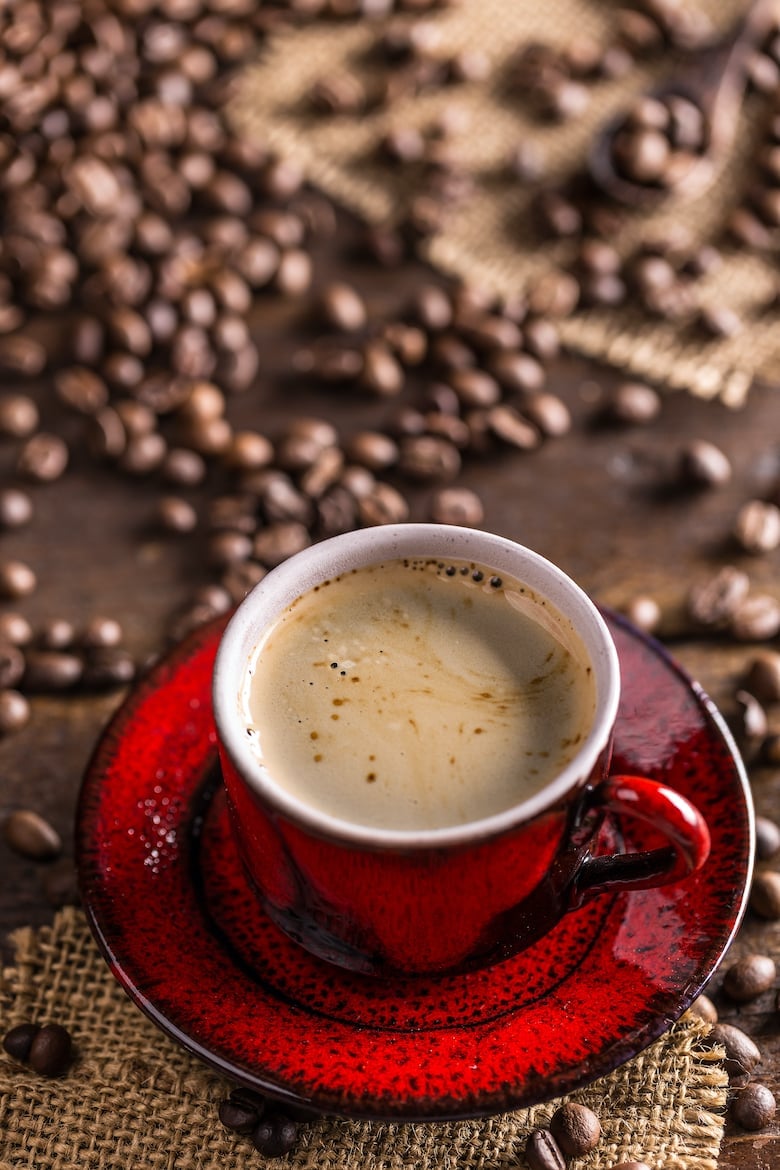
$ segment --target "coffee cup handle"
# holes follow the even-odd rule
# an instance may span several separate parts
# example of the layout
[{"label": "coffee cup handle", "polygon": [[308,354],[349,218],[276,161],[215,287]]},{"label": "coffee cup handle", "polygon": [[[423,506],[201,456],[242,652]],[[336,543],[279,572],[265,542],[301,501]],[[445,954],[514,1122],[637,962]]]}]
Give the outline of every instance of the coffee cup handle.
[{"label": "coffee cup handle", "polygon": [[663,783],[635,776],[617,775],[608,777],[590,793],[589,807],[648,822],[668,839],[668,845],[642,852],[632,852],[603,856],[585,855],[572,882],[570,909],[580,905],[601,893],[645,889],[673,883],[699,869],[710,853],[710,834],[706,823],[700,812],[685,797]]}]

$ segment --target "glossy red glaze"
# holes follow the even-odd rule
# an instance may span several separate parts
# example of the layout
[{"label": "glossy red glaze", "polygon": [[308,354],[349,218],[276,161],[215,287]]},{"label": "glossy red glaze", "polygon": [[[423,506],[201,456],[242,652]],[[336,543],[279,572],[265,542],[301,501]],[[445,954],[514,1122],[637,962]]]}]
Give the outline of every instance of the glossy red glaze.
[{"label": "glossy red glaze", "polygon": [[[690,1005],[719,963],[742,917],[751,870],[752,814],[748,785],[725,726],[713,706],[656,644],[610,617],[624,678],[613,760],[616,771],[646,775],[684,794],[702,811],[712,832],[712,852],[698,873],[665,888],[602,896],[570,914],[523,953],[474,973],[382,981],[338,969],[315,958],[284,936],[259,907],[236,856],[218,770],[210,695],[211,671],[221,626],[203,629],[142,681],[109,726],[85,778],[79,810],[77,843],[84,903],[96,936],[116,977],[142,1010],[171,1036],[234,1079],[279,1098],[350,1116],[427,1119],[482,1115],[550,1099],[602,1075],[645,1047]],[[621,824],[626,846],[637,851],[663,843],[634,818]],[[616,830],[608,823],[596,845],[599,855],[613,852]]]}]

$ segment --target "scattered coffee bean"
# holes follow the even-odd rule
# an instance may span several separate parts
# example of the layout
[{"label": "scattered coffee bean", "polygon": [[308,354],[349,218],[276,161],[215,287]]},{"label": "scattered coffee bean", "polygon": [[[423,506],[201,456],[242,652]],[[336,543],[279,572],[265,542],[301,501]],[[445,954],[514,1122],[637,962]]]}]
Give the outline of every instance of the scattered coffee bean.
[{"label": "scattered coffee bean", "polygon": [[765,816],[759,815],[755,817],[756,839],[756,854],[759,859],[765,860],[775,856],[780,849],[780,826],[773,820]]},{"label": "scattered coffee bean", "polygon": [[741,1003],[748,1002],[758,997],[773,986],[777,973],[775,964],[770,956],[759,954],[750,954],[741,958],[726,969],[723,982],[723,989],[730,998]]},{"label": "scattered coffee bean", "polygon": [[29,1055],[33,1040],[39,1029],[37,1024],[26,1022],[12,1027],[3,1038],[3,1049],[16,1060],[25,1063]]},{"label": "scattered coffee bean", "polygon": [[692,1003],[689,1010],[703,1020],[708,1023],[714,1024],[718,1022],[718,1012],[714,1003],[707,995],[702,993]]},{"label": "scattered coffee bean", "polygon": [[780,653],[770,650],[764,650],[752,657],[744,677],[744,687],[760,701],[769,704],[780,703]]},{"label": "scattered coffee bean", "polygon": [[772,594],[754,594],[748,596],[737,605],[730,616],[728,624],[729,632],[738,642],[759,642],[771,640],[780,630],[780,603]]},{"label": "scattered coffee bean", "polygon": [[56,830],[41,816],[33,810],[17,810],[9,815],[3,825],[3,836],[6,843],[14,852],[21,856],[34,861],[48,861],[58,857],[62,850],[62,841]]},{"label": "scattered coffee bean", "polygon": [[733,618],[739,607],[746,601],[750,588],[750,580],[747,574],[733,566],[727,565],[718,570],[716,574],[707,581],[693,585],[689,591],[687,601],[688,613],[694,621],[704,627],[714,627],[724,625]]},{"label": "scattered coffee bean", "polygon": [[9,487],[0,490],[0,529],[17,529],[29,523],[33,515],[33,503],[28,493],[18,488]]},{"label": "scattered coffee bean", "polygon": [[639,629],[647,633],[655,633],[659,626],[662,616],[661,609],[657,601],[649,596],[639,596],[632,599],[626,606],[624,611],[627,618]]},{"label": "scattered coffee bean", "polygon": [[719,487],[729,482],[732,475],[732,467],[728,458],[719,447],[709,441],[699,439],[687,443],[680,452],[679,461],[679,474],[682,481],[698,487]]},{"label": "scattered coffee bean", "polygon": [[777,505],[760,500],[752,500],[745,504],[738,513],[734,527],[734,535],[739,545],[745,552],[757,554],[771,552],[780,546],[780,509]]},{"label": "scattered coffee bean", "polygon": [[745,1032],[733,1025],[720,1022],[714,1025],[706,1041],[708,1045],[721,1045],[725,1051],[724,1067],[731,1080],[751,1074],[762,1058],[757,1045]]},{"label": "scattered coffee bean", "polygon": [[5,612],[0,615],[0,642],[7,643],[18,646],[28,645],[33,640],[33,630],[29,622],[21,614],[12,612]]},{"label": "scattered coffee bean", "polygon": [[764,1084],[753,1082],[741,1090],[736,1096],[730,1106],[730,1116],[744,1129],[750,1131],[758,1131],[764,1129],[773,1121],[776,1111],[776,1099],[771,1090]]},{"label": "scattered coffee bean", "polygon": [[735,727],[735,731],[740,741],[750,743],[759,744],[767,734],[768,726],[766,712],[762,706],[755,697],[745,690],[738,690],[735,695],[738,712],[738,720]]},{"label": "scattered coffee bean", "polygon": [[190,533],[197,527],[198,521],[197,512],[193,505],[181,497],[163,496],[158,501],[155,512],[157,522],[164,530],[174,533]]},{"label": "scattered coffee bean", "polygon": [[631,425],[644,425],[654,420],[661,411],[661,398],[657,391],[644,383],[634,382],[625,382],[616,387],[609,401],[608,414],[610,418],[622,424]]},{"label": "scattered coffee bean", "polygon": [[761,918],[770,921],[776,921],[780,919],[780,872],[764,870],[756,872],[752,882],[749,900],[750,909]]},{"label": "scattered coffee bean", "polygon": [[37,585],[37,577],[33,570],[24,562],[12,560],[0,562],[0,598],[11,600],[23,598],[34,592]]},{"label": "scattered coffee bean", "polygon": [[13,689],[0,690],[0,736],[11,734],[19,731],[30,721],[30,706],[25,696],[18,691]]},{"label": "scattered coffee bean", "polygon": [[67,1029],[55,1023],[41,1025],[33,1038],[27,1058],[27,1062],[38,1074],[52,1078],[59,1077],[69,1068],[73,1056],[71,1036]]},{"label": "scattered coffee bean", "polygon": [[476,527],[484,521],[484,509],[481,500],[477,494],[469,489],[453,487],[439,490],[434,496],[431,508],[431,519],[437,523],[459,525],[469,527]]},{"label": "scattered coffee bean", "polygon": [[352,287],[342,282],[333,282],[327,286],[322,295],[321,304],[322,314],[326,323],[334,328],[344,332],[354,332],[363,328],[367,319],[367,312],[365,304],[359,293]]},{"label": "scattered coffee bean", "polygon": [[530,1170],[566,1170],[566,1161],[558,1144],[549,1129],[537,1128],[530,1133],[525,1146],[525,1157]]},{"label": "scattered coffee bean", "polygon": [[68,446],[58,435],[39,432],[28,440],[20,452],[17,461],[17,469],[20,475],[31,480],[42,483],[52,482],[60,478],[67,466],[69,458]]},{"label": "scattered coffee bean", "polygon": [[35,432],[39,423],[39,410],[33,399],[26,395],[8,393],[0,397],[0,435],[13,438],[27,438]]},{"label": "scattered coffee bean", "polygon": [[58,692],[75,687],[82,677],[83,663],[79,656],[65,651],[43,650],[32,650],[27,653],[25,673],[22,681],[23,689],[28,692]]},{"label": "scattered coffee bean", "polygon": [[550,1132],[564,1155],[569,1158],[580,1157],[596,1147],[601,1137],[601,1126],[597,1115],[586,1106],[575,1102],[568,1102],[556,1110],[549,1123]]},{"label": "scattered coffee bean", "polygon": [[227,1099],[220,1103],[218,1114],[220,1122],[228,1129],[234,1132],[245,1134],[251,1133],[257,1126],[261,1120],[266,1108],[266,1101],[260,1094],[248,1089],[239,1088],[232,1091]]},{"label": "scattered coffee bean", "polygon": [[262,1119],[252,1132],[252,1143],[257,1151],[268,1157],[278,1158],[288,1153],[295,1147],[298,1136],[298,1127],[295,1121],[282,1115],[271,1115]]},{"label": "scattered coffee bean", "polygon": [[15,686],[23,676],[25,667],[25,661],[23,653],[13,644],[0,644],[0,688],[5,689]]}]

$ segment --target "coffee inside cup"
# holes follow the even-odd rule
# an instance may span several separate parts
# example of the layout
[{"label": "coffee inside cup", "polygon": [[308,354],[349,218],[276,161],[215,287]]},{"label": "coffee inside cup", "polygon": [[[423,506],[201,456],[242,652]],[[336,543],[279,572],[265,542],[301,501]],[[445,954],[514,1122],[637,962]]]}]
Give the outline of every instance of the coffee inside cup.
[{"label": "coffee inside cup", "polygon": [[345,572],[312,588],[289,605],[266,630],[249,661],[241,692],[242,713],[253,750],[275,784],[309,807],[353,824],[399,830],[427,830],[471,823],[520,804],[551,782],[578,751],[594,719],[597,689],[587,652],[573,626],[550,602],[519,581],[474,562],[421,557],[390,560]]}]

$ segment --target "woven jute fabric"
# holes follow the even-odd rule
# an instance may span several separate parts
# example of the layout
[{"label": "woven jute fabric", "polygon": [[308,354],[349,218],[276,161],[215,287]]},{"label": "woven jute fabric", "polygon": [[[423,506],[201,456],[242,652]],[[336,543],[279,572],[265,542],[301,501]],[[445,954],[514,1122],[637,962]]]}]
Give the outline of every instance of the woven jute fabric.
[{"label": "woven jute fabric", "polygon": [[[66,1076],[52,1081],[38,1076],[3,1054],[0,1064],[0,1170],[211,1170],[282,1164],[255,1153],[248,1138],[229,1133],[218,1121],[216,1109],[232,1085],[162,1034],[128,999],[103,962],[82,913],[69,907],[59,913],[52,927],[15,932],[16,964],[4,973],[0,993],[0,1024],[3,1030],[23,1021],[60,1022],[72,1031],[77,1059]],[[663,1170],[714,1170],[722,1134],[727,1082],[719,1052],[703,1045],[708,1026],[689,1014],[640,1056],[574,1096],[598,1112],[604,1133],[597,1150],[575,1163],[576,1170],[605,1170],[625,1160],[641,1158]],[[522,1164],[528,1131],[548,1120],[557,1102],[486,1119],[434,1124],[394,1124],[322,1119],[304,1127],[298,1147],[284,1162],[295,1170],[451,1170],[493,1170]]]},{"label": "woven jute fabric", "polygon": [[[243,131],[301,163],[310,181],[371,222],[394,222],[415,192],[409,168],[382,162],[376,147],[389,129],[410,126],[429,131],[444,108],[456,104],[467,116],[457,140],[458,156],[475,182],[473,193],[450,211],[441,230],[421,245],[423,255],[441,270],[492,289],[501,296],[515,297],[555,266],[564,266],[573,244],[542,239],[532,212],[533,188],[509,179],[505,161],[522,140],[536,142],[545,161],[545,181],[553,184],[582,170],[596,130],[682,62],[671,53],[639,64],[623,79],[593,84],[591,101],[583,115],[559,125],[539,122],[518,99],[508,100],[504,81],[512,55],[531,41],[563,46],[582,34],[606,44],[613,40],[612,7],[594,0],[547,0],[542,4],[518,3],[514,0],[464,0],[425,19],[439,28],[437,52],[443,59],[462,49],[478,47],[491,61],[487,80],[426,90],[358,116],[317,114],[310,100],[311,88],[323,78],[351,74],[369,82],[377,60],[370,55],[383,26],[381,21],[318,23],[277,34],[259,62],[245,71],[236,88],[232,112]],[[560,323],[564,342],[572,349],[663,385],[741,405],[755,375],[780,379],[780,325],[761,309],[773,297],[777,259],[725,246],[725,264],[700,283],[703,306],[728,305],[743,316],[747,327],[731,338],[710,341],[693,329],[656,320],[635,308],[578,311]],[[624,254],[682,224],[697,244],[718,239],[730,209],[743,198],[752,172],[750,160],[766,127],[766,109],[757,98],[746,98],[737,134],[710,189],[693,199],[672,198],[657,212],[631,216],[617,241]],[[743,7],[740,0],[697,0],[723,32]]]}]

